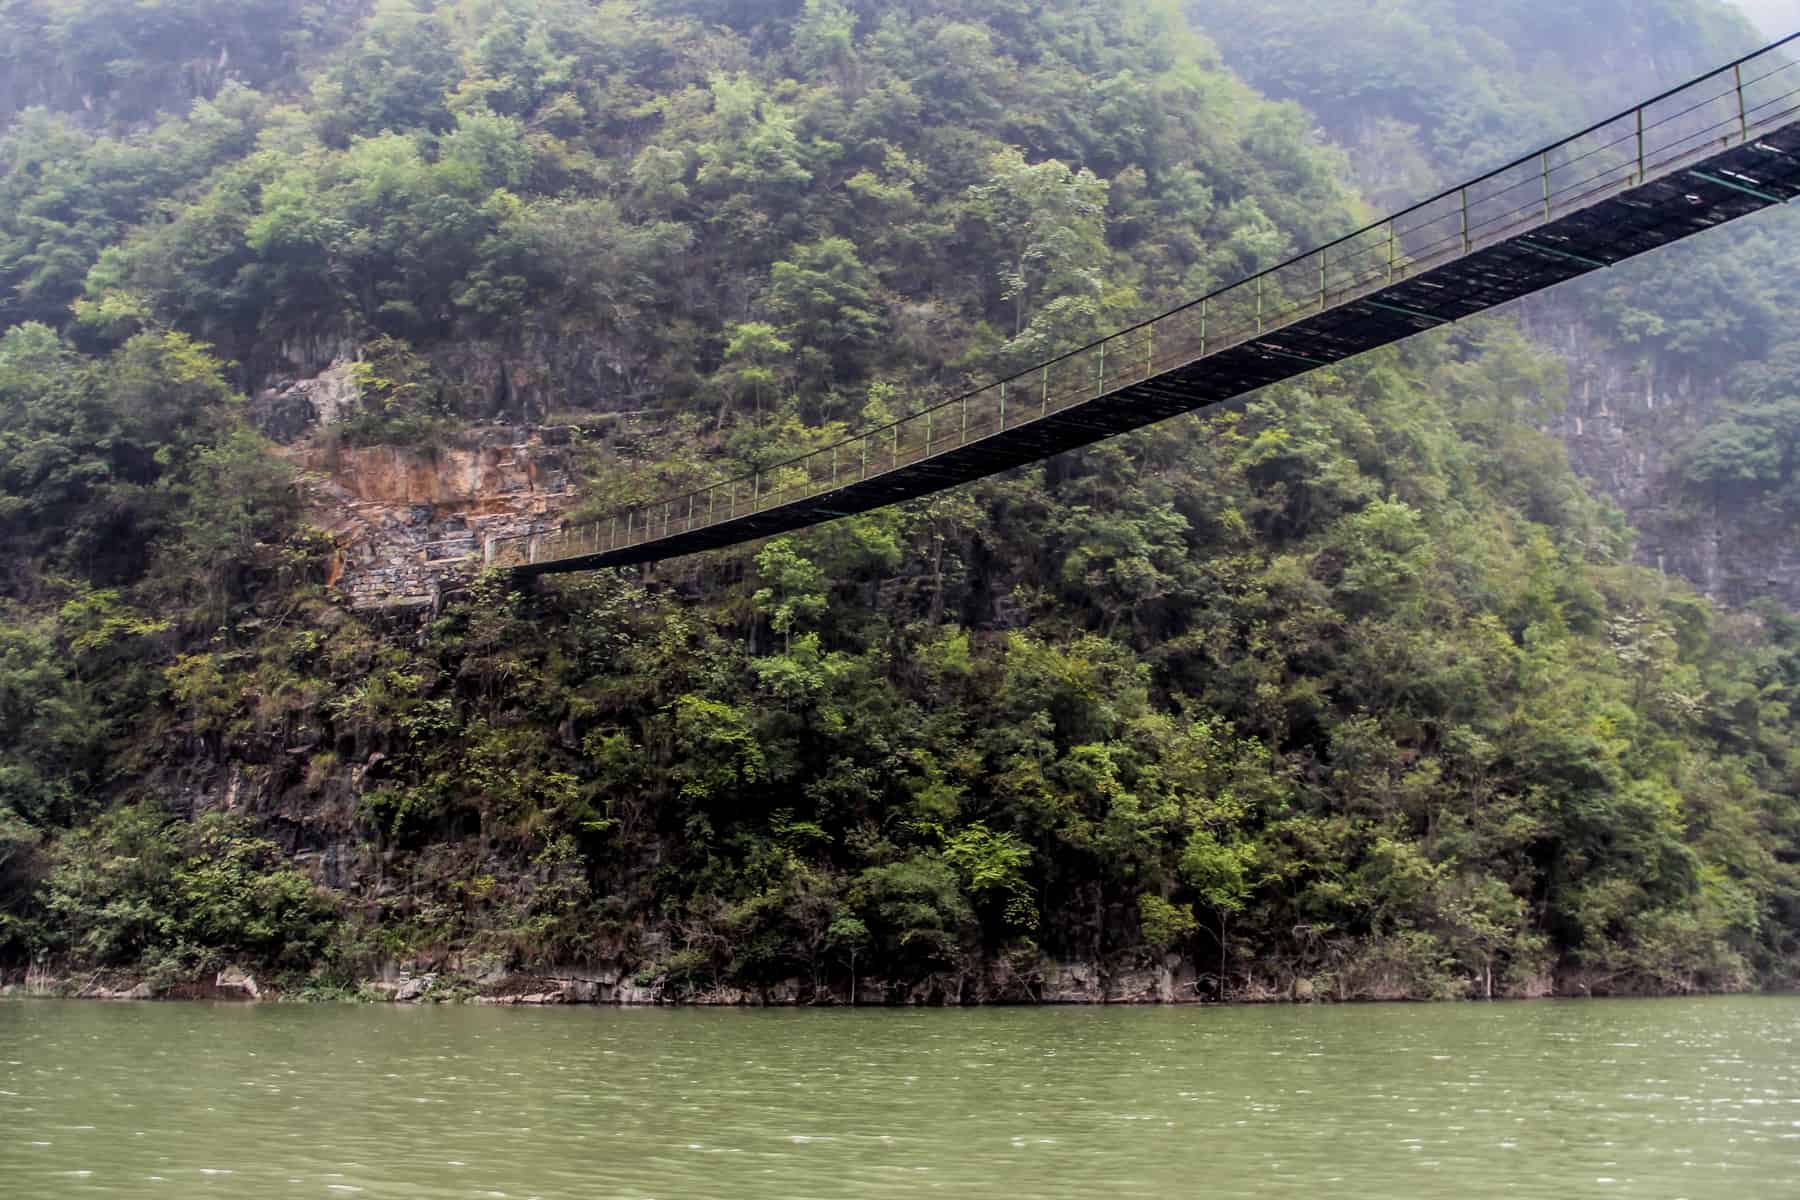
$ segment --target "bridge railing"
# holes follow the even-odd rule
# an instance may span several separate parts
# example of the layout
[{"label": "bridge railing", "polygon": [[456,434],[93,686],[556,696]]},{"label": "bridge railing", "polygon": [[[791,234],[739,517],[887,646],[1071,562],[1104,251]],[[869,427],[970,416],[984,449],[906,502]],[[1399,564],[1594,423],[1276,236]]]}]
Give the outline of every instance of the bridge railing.
[{"label": "bridge railing", "polygon": [[[1792,120],[1800,110],[1800,67],[1786,53],[1800,33],[1488,174],[1151,320],[1033,368],[775,466],[622,510],[601,520],[549,533],[492,541],[487,552],[490,564],[510,566],[613,552],[825,494],[1050,416],[1250,341],[1271,354],[1285,354],[1279,334],[1284,327],[1522,233]],[[1526,246],[1551,257],[1565,254],[1549,236]],[[1428,325],[1442,319],[1383,303]]]}]

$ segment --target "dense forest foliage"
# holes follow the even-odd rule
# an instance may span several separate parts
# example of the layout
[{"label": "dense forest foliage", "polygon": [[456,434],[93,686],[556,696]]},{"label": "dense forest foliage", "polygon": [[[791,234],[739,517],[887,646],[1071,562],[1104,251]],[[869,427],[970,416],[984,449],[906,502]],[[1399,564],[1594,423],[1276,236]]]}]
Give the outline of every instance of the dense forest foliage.
[{"label": "dense forest foliage", "polygon": [[[1386,4],[1221,0],[1190,5],[1196,21],[1226,49],[1232,65],[1268,94],[1300,101],[1343,148],[1358,182],[1385,207],[1397,206],[1509,161],[1512,157],[1758,49],[1764,39],[1728,4],[1605,0],[1551,9],[1530,0],[1416,0]],[[1660,376],[1717,380],[1724,410],[1671,449],[1690,509],[1745,514],[1778,529],[1800,513],[1800,363],[1788,342],[1788,316],[1800,302],[1800,282],[1788,266],[1800,252],[1800,214],[1780,210],[1759,221],[1717,232],[1567,288],[1568,306],[1623,357],[1646,360]]]},{"label": "dense forest foliage", "polygon": [[[643,435],[583,447],[592,506],[776,460],[1268,265],[1366,216],[1348,167],[1299,108],[1252,92],[1172,0],[640,0],[381,0],[369,8],[275,0],[223,16],[198,0],[10,0],[0,88],[0,582],[0,960],[139,972],[162,986],[234,962],[324,996],[409,958],[485,973],[611,962],[671,998],[796,985],[801,998],[1034,999],[1072,962],[1114,978],[1177,964],[1190,996],[1442,996],[1743,988],[1791,983],[1800,907],[1794,729],[1800,622],[1782,612],[1725,613],[1629,561],[1630,531],[1583,489],[1537,421],[1559,402],[1562,369],[1502,320],[1475,322],[1251,398],[937,497],[649,574],[598,573],[523,593],[484,577],[419,628],[348,611],[325,582],[328,552],[242,399],[274,374],[357,352],[363,396],[331,436],[425,447],[466,420],[602,409],[629,414]],[[1469,118],[1500,144],[1517,124],[1470,101]]]}]

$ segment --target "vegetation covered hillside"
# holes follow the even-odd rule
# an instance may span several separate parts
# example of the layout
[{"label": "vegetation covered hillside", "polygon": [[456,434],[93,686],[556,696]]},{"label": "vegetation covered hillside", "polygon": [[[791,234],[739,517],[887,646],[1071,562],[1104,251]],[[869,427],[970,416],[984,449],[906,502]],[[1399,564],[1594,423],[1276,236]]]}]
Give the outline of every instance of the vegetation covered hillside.
[{"label": "vegetation covered hillside", "polygon": [[[1581,455],[1580,466],[1630,510],[1655,555],[1667,551],[1672,569],[1739,603],[1763,595],[1800,603],[1800,540],[1793,535],[1800,504],[1800,372],[1788,336],[1800,286],[1790,265],[1800,251],[1800,215],[1781,210],[1579,282],[1541,306],[1540,332],[1569,358],[1573,376],[1608,392],[1583,424],[1561,423]],[[1800,10],[1760,33],[1726,0],[1627,3],[1599,0],[1555,9],[1521,0],[1479,4],[1445,0],[1381,4],[1220,1],[1191,6],[1198,23],[1221,40],[1231,65],[1268,93],[1301,101],[1346,153],[1355,175],[1386,205],[1398,205],[1466,178],[1759,48],[1767,36],[1800,32]]]},{"label": "vegetation covered hillside", "polygon": [[[364,15],[276,3],[190,96],[131,90],[192,58],[191,39],[148,40],[101,71],[70,51],[13,61],[0,90],[22,103],[0,147],[0,954],[9,965],[137,973],[164,987],[234,963],[316,996],[349,990],[395,961],[437,967],[444,992],[520,973],[610,972],[662,997],[782,996],[810,1000],[1463,995],[1744,988],[1789,983],[1800,913],[1793,729],[1800,622],[1729,614],[1629,563],[1630,535],[1537,429],[1562,372],[1504,321],[1476,322],[1252,398],[935,498],[652,573],[576,577],[524,595],[486,577],[419,628],[349,612],[325,582],[326,539],[304,528],[284,464],[248,419],[242,393],[354,352],[361,398],[324,437],[429,446],[468,419],[614,411],[624,432],[582,448],[592,507],[768,462],[1226,282],[1353,225],[1360,211],[1343,158],[1314,141],[1308,117],[1240,83],[1171,1],[382,1]],[[19,0],[4,19],[50,27],[150,11],[114,0]]]}]

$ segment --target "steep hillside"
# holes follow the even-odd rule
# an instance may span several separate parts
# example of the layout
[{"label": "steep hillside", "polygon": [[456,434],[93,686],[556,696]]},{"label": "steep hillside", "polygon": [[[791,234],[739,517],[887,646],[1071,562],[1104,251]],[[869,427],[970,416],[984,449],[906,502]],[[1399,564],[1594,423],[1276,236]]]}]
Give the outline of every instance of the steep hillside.
[{"label": "steep hillside", "polygon": [[[484,577],[409,618],[356,610],[340,586],[354,497],[404,499],[428,557],[466,501],[435,482],[525,438],[480,422],[553,422],[587,508],[769,462],[1264,266],[1354,224],[1360,209],[1343,155],[1315,141],[1303,111],[1253,93],[1164,0],[650,1],[391,0],[283,58],[310,6],[272,13],[252,61],[285,64],[206,91],[185,114],[144,98],[104,119],[68,111],[35,56],[0,91],[53,102],[20,112],[0,146],[0,961],[175,987],[240,966],[292,993],[903,1001],[1427,996],[1749,988],[1790,982],[1800,911],[1792,717],[1800,623],[1725,612],[1629,560],[1629,530],[1580,486],[1544,425],[1566,392],[1561,366],[1505,321],[1479,321],[1196,417],[900,508],[646,573],[573,578],[524,595]],[[374,463],[417,474],[423,492],[351,478]],[[23,0],[7,19],[63,19],[60,2]]]},{"label": "steep hillside", "polygon": [[[1569,362],[1571,400],[1550,422],[1581,473],[1624,509],[1640,533],[1637,560],[1681,576],[1716,599],[1739,606],[1765,596],[1800,608],[1800,489],[1794,445],[1800,434],[1799,383],[1786,337],[1800,286],[1788,266],[1800,252],[1800,215],[1782,211],[1743,228],[1729,229],[1523,304],[1527,327]],[[1551,10],[1532,3],[1473,4],[1452,0],[1387,5],[1259,3],[1224,0],[1195,7],[1196,19],[1219,39],[1231,65],[1264,90],[1301,101],[1341,147],[1362,187],[1390,206],[1427,194],[1758,48],[1764,37],[1724,0],[1676,0],[1650,5],[1603,0]],[[1800,10],[1788,10],[1783,35],[1800,30]]]}]

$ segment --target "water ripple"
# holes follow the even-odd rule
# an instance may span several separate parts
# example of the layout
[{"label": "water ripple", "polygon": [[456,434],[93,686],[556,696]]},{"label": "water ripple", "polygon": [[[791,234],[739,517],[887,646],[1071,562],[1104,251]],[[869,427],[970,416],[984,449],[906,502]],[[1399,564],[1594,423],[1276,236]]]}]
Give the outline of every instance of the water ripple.
[{"label": "water ripple", "polygon": [[1348,1197],[1683,1197],[1700,1200],[1800,1194],[1800,999],[1744,998],[1700,1001],[1335,1008],[759,1013],[0,1003],[0,1197],[41,1198],[213,1194],[229,1198],[365,1196],[407,1200],[776,1200],[923,1197]]}]

